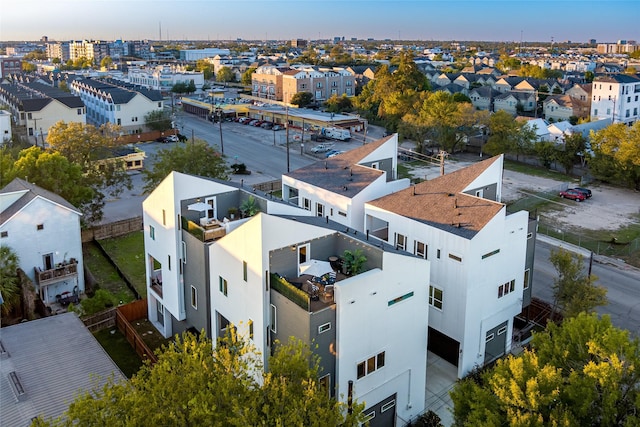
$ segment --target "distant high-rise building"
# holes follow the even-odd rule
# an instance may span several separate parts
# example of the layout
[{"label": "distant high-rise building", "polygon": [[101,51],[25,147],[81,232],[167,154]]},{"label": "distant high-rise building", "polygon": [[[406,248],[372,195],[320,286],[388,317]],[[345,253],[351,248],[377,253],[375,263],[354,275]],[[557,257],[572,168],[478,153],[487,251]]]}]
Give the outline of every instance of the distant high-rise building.
[{"label": "distant high-rise building", "polygon": [[40,40],[40,41],[45,43],[48,42],[48,36],[42,36]]},{"label": "distant high-rise building", "polygon": [[305,48],[307,45],[307,41],[302,39],[293,39],[291,42],[291,47],[301,48]]},{"label": "distant high-rise building", "polygon": [[596,39],[590,39],[589,42],[589,44],[595,44],[597,43]]}]

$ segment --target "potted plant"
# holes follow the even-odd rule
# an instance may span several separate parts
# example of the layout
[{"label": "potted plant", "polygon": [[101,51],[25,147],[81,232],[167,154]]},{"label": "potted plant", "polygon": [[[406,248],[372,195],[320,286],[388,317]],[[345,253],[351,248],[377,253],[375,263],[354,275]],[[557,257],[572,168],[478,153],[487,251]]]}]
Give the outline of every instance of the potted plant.
[{"label": "potted plant", "polygon": [[343,253],[343,273],[350,275],[356,275],[360,273],[363,269],[367,259],[362,250],[360,249],[356,249],[352,251],[350,250],[345,250]]},{"label": "potted plant", "polygon": [[238,208],[234,207],[230,207],[228,210],[228,214],[231,220],[235,219],[235,216],[238,212]]},{"label": "potted plant", "polygon": [[244,217],[251,217],[261,211],[256,201],[254,196],[251,196],[241,204],[240,209]]}]

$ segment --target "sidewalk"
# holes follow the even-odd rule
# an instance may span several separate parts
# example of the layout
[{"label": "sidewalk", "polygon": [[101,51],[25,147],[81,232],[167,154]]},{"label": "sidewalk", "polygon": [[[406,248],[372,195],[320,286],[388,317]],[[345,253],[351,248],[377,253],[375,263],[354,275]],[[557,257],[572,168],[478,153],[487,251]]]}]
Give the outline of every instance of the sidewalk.
[{"label": "sidewalk", "polygon": [[[552,237],[542,234],[537,234],[537,240],[559,248],[563,248],[564,249],[580,255],[587,261],[591,256],[592,252],[587,249],[578,246]],[[609,257],[602,255],[598,255],[594,253],[593,256],[593,260],[598,263],[611,265],[623,269],[627,270],[631,269],[640,271],[637,267],[631,266],[624,261],[616,258]]]}]

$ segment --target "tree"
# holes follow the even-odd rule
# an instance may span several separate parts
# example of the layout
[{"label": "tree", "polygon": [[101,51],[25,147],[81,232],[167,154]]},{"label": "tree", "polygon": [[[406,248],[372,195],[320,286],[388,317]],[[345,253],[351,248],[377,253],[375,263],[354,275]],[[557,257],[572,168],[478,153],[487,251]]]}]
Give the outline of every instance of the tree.
[{"label": "tree", "polygon": [[579,154],[584,152],[586,145],[586,141],[581,133],[572,133],[572,134],[565,136],[565,142],[557,147],[555,158],[565,168],[565,172],[567,175],[572,173],[575,164],[579,161]]},{"label": "tree", "polygon": [[203,76],[205,80],[210,80],[214,75],[214,65],[208,62],[204,59],[200,59],[195,62],[197,63],[196,64],[195,69],[203,73]]},{"label": "tree", "polygon": [[220,68],[216,76],[216,81],[221,82],[231,82],[235,81],[235,75],[232,70],[228,67],[225,66]]},{"label": "tree", "polygon": [[58,85],[58,88],[63,91],[66,92],[70,93],[71,92],[66,81],[62,80],[64,81],[60,81]]},{"label": "tree", "polygon": [[177,94],[187,93],[188,89],[188,87],[187,83],[183,82],[177,82],[172,86],[171,91],[171,92]]},{"label": "tree", "polygon": [[217,426],[324,426],[356,427],[362,420],[362,405],[355,403],[353,413],[347,415],[345,405],[329,397],[327,391],[318,382],[318,362],[305,345],[295,340],[277,346],[275,354],[269,358],[270,371],[265,373],[259,356],[247,340],[239,338],[231,327],[230,333],[218,342],[216,348],[212,350],[212,343],[203,332],[198,338],[188,332],[175,339],[174,343],[164,346],[155,365],[146,364],[130,381],[115,382],[111,380],[102,388],[79,396],[70,406],[63,419],[39,421],[39,425],[131,426],[136,425]]},{"label": "tree", "polygon": [[637,369],[640,363],[640,344],[638,340],[629,338],[629,332],[613,327],[608,316],[599,319],[597,315],[582,313],[576,317],[565,320],[560,326],[550,322],[544,332],[534,334],[531,350],[525,350],[521,356],[510,355],[505,359],[499,360],[493,368],[468,377],[458,382],[451,394],[454,405],[454,426],[606,426],[639,425],[640,419],[637,408],[640,400],[640,376]]},{"label": "tree", "polygon": [[132,189],[131,179],[125,169],[123,162],[114,159],[104,162],[99,161],[113,158],[113,150],[120,145],[120,127],[108,123],[97,128],[91,125],[86,125],[75,122],[70,123],[58,122],[49,129],[47,140],[52,150],[60,153],[71,162],[80,166],[83,176],[82,183],[93,189],[93,199],[83,210],[83,222],[92,223],[101,219],[105,195],[116,197],[125,189]]},{"label": "tree", "polygon": [[554,160],[556,159],[556,148],[554,143],[550,141],[539,141],[534,144],[534,150],[539,160],[546,169],[550,169]]},{"label": "tree", "polygon": [[347,97],[346,94],[339,96],[337,94],[333,94],[325,103],[326,111],[334,113],[340,113],[348,111],[351,111],[352,107],[352,103],[351,98]]},{"label": "tree", "polygon": [[296,92],[290,100],[290,104],[296,105],[302,108],[306,107],[313,103],[314,98],[312,93],[308,92]]},{"label": "tree", "polygon": [[32,63],[26,61],[22,61],[22,71],[26,72],[27,73],[35,72],[37,69],[36,65]]},{"label": "tree", "polygon": [[144,191],[149,192],[153,190],[171,171],[175,171],[179,172],[224,180],[228,179],[228,169],[225,161],[219,151],[208,145],[206,141],[200,140],[182,145],[177,145],[169,149],[160,150],[154,157],[153,168],[143,170],[143,178],[145,182]]},{"label": "tree", "polygon": [[613,182],[633,187],[640,191],[640,122],[636,121],[633,126],[629,127],[622,123],[613,124],[597,132],[592,132],[590,136],[590,143],[594,154],[589,161],[590,170],[596,178],[609,182]]},{"label": "tree", "polygon": [[594,72],[590,71],[586,71],[584,74],[585,81],[588,83],[591,83],[595,77],[595,76]]},{"label": "tree", "polygon": [[79,164],[71,162],[59,152],[51,151],[46,151],[36,146],[20,151],[18,158],[13,163],[5,179],[9,182],[17,177],[28,181],[59,195],[82,211],[90,210],[95,196],[94,190],[88,182]]},{"label": "tree", "polygon": [[606,295],[607,291],[606,288],[594,284],[598,278],[593,275],[588,275],[584,273],[582,257],[566,250],[560,248],[557,250],[552,250],[550,256],[550,260],[559,275],[554,281],[553,289],[554,301],[554,305],[559,307],[564,316],[569,317],[574,317],[583,312],[590,313],[594,311],[595,307],[607,304]]},{"label": "tree", "polygon": [[100,64],[101,68],[107,69],[108,71],[113,63],[113,62],[112,58],[110,56],[106,56],[101,60]]},{"label": "tree", "polygon": [[515,154],[518,160],[520,154],[526,154],[532,151],[536,137],[535,129],[531,128],[524,122],[518,122],[507,112],[501,110],[491,115],[489,122],[490,135],[484,150],[490,154],[495,155],[503,153]]},{"label": "tree", "polygon": [[147,127],[153,130],[160,131],[164,131],[172,128],[172,123],[171,118],[167,112],[163,110],[157,110],[147,113],[144,118]]},{"label": "tree", "polygon": [[243,73],[241,79],[241,83],[246,86],[251,85],[252,81],[252,74],[256,71],[256,67],[250,67]]},{"label": "tree", "polygon": [[2,314],[7,315],[19,304],[20,298],[20,288],[18,282],[18,276],[19,258],[11,248],[5,245],[0,245],[0,293],[4,301],[2,304]]}]

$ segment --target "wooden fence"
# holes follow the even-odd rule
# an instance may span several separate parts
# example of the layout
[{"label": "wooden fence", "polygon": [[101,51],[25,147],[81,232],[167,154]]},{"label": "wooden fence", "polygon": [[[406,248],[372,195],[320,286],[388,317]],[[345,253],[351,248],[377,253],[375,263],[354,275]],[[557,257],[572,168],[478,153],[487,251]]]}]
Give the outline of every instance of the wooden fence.
[{"label": "wooden fence", "polygon": [[143,300],[138,300],[126,305],[118,307],[116,311],[116,324],[118,328],[125,336],[127,340],[136,352],[141,358],[150,360],[153,364],[157,362],[157,358],[151,349],[146,344],[142,338],[132,326],[130,322],[147,317],[147,299]]},{"label": "wooden fence", "polygon": [[143,228],[143,221],[141,216],[136,217],[101,225],[96,226],[89,229],[82,230],[82,242],[85,243],[93,240],[97,240],[114,237],[125,235],[137,231],[141,231]]},{"label": "wooden fence", "polygon": [[93,315],[82,318],[82,320],[87,329],[92,333],[98,331],[115,326],[116,313],[115,313],[117,309],[114,307],[95,314]]},{"label": "wooden fence", "polygon": [[265,192],[267,193],[273,191],[280,191],[282,188],[282,181],[280,180],[272,180],[274,181],[270,181],[257,184],[253,184],[252,187],[259,191]]}]

